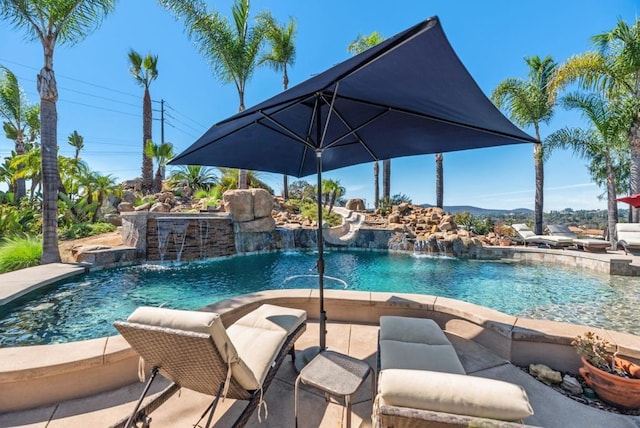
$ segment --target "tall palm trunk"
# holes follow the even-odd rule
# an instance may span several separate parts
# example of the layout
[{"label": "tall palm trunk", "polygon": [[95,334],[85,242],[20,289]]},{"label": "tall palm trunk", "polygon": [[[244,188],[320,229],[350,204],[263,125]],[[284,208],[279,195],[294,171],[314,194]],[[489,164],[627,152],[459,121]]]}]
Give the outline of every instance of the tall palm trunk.
[{"label": "tall palm trunk", "polygon": [[383,160],[383,199],[390,200],[390,178],[391,170],[390,172],[391,164],[391,160],[387,159],[388,160]]},{"label": "tall palm trunk", "polygon": [[151,157],[146,154],[145,149],[148,140],[152,140],[152,113],[150,93],[146,86],[143,99],[143,130],[142,153],[143,157],[142,168],[142,189],[143,193],[147,194],[151,192],[153,187],[153,163]]},{"label": "tall palm trunk", "polygon": [[543,235],[543,200],[544,178],[543,149],[540,136],[538,124],[534,124],[537,143],[534,143],[534,157],[535,179],[535,191],[534,214],[534,233],[538,235]]},{"label": "tall palm trunk", "polygon": [[[237,188],[240,189],[247,189],[248,187],[248,183],[247,170],[245,169],[240,169],[239,171],[238,180],[238,184]],[[244,92],[240,90],[239,91],[240,104],[239,107],[239,112],[241,112],[245,110],[244,99]]]},{"label": "tall palm trunk", "polygon": [[[630,173],[631,193],[634,194],[640,193],[640,112],[636,117],[636,118],[630,130],[629,137],[629,141],[631,152],[631,164]],[[630,207],[631,213],[631,221],[637,224],[640,220],[640,210],[637,208]]]},{"label": "tall palm trunk", "polygon": [[[283,197],[285,201],[289,199],[288,182],[288,177],[285,173],[283,176]],[[288,85],[289,81],[287,72],[286,63],[286,61],[283,65],[283,89],[285,92],[288,88]]]},{"label": "tall palm trunk", "polygon": [[616,250],[617,246],[615,233],[618,217],[618,213],[616,197],[617,197],[616,190],[616,176],[609,155],[606,156],[607,178],[608,224],[608,234],[612,250]]},{"label": "tall palm trunk", "polygon": [[[17,205],[20,199],[26,195],[26,183],[24,178],[20,178],[15,180],[15,190],[14,188],[15,195],[14,200]],[[15,143],[15,150],[17,155],[22,155],[26,153],[24,141],[24,135],[20,127],[20,123],[16,130],[17,132]],[[18,172],[24,167],[21,165],[18,166]]]},{"label": "tall palm trunk", "polygon": [[379,190],[379,163],[376,159],[373,166],[374,176],[374,208],[379,208],[379,195],[380,197]]},{"label": "tall palm trunk", "polygon": [[43,194],[42,220],[43,224],[43,251],[41,259],[41,264],[56,263],[61,261],[58,245],[57,220],[57,207],[59,176],[57,164],[57,111],[56,104],[58,97],[57,86],[53,69],[54,40],[43,39],[44,59],[44,65],[38,76],[37,88],[40,95],[41,133],[41,163]]},{"label": "tall palm trunk", "polygon": [[443,153],[435,153],[436,169],[436,206],[442,209],[443,207]]}]

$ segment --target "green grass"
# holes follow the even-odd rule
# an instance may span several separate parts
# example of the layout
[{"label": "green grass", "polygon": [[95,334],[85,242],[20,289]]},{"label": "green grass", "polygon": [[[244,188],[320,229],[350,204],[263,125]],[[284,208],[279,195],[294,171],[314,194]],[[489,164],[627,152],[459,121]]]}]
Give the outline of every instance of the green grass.
[{"label": "green grass", "polygon": [[38,265],[40,261],[42,253],[42,242],[39,238],[31,237],[16,237],[4,239],[0,244],[0,273],[3,273]]}]

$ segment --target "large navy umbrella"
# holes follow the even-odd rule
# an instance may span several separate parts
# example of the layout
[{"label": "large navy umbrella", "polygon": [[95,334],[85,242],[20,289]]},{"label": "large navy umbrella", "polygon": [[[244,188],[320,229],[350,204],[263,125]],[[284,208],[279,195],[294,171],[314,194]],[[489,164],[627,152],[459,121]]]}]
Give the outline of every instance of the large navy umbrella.
[{"label": "large navy umbrella", "polygon": [[318,204],[318,269],[320,297],[320,349],[325,350],[325,330],[326,316],[323,303],[323,278],[324,270],[321,195],[322,172],[356,164],[405,156],[453,151],[536,141],[505,118],[482,92],[450,46],[437,17],[432,17],[341,63],[259,104],[214,125],[191,146],[172,160],[170,164],[220,166],[265,171],[300,177],[317,174]]}]

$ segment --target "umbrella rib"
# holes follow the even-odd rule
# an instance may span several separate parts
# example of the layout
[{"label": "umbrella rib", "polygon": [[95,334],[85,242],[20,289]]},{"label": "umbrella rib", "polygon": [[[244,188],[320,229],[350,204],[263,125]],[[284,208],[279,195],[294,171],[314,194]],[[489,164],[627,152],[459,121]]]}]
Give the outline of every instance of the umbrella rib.
[{"label": "umbrella rib", "polygon": [[342,97],[344,100],[363,103],[363,104],[386,109],[391,112],[391,111],[414,116],[443,123],[473,130],[485,133],[513,139],[525,142],[538,142],[533,138],[524,138],[513,135],[506,132],[497,131],[474,125],[468,124],[453,120],[443,118],[424,113],[414,111],[391,106],[387,106],[377,103],[351,97]]},{"label": "umbrella rib", "polygon": [[[352,134],[365,149],[369,153],[373,160],[379,160],[377,156],[372,152],[370,148],[362,139],[358,134],[358,130],[361,129],[388,112],[388,109],[382,112],[354,129],[347,121],[341,113],[337,109],[332,106],[331,111],[335,113],[340,120],[347,128],[349,132],[333,141],[333,142],[327,145],[327,148],[329,148],[336,144],[343,139]],[[327,102],[323,95],[326,104]]]},{"label": "umbrella rib", "polygon": [[[286,126],[262,111],[257,112],[265,119],[276,125],[279,129],[269,126],[261,121],[257,121],[257,125],[258,124],[276,132],[284,136],[293,138],[295,141],[300,143],[306,146],[313,147],[308,141],[298,135],[292,130],[287,127]],[[282,130],[287,131],[282,133]]]}]

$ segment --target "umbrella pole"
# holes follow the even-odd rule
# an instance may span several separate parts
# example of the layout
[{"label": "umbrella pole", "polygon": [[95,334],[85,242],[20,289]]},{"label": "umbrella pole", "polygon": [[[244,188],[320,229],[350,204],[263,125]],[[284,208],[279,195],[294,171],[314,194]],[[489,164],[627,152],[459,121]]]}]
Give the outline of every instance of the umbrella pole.
[{"label": "umbrella pole", "polygon": [[321,353],[326,349],[326,313],[324,309],[324,288],[323,279],[324,273],[323,236],[323,224],[322,216],[323,212],[322,201],[322,154],[321,150],[316,150],[317,181],[318,216],[317,229],[317,240],[318,256],[317,267],[319,287],[320,312],[319,331],[320,331],[319,344]]}]

